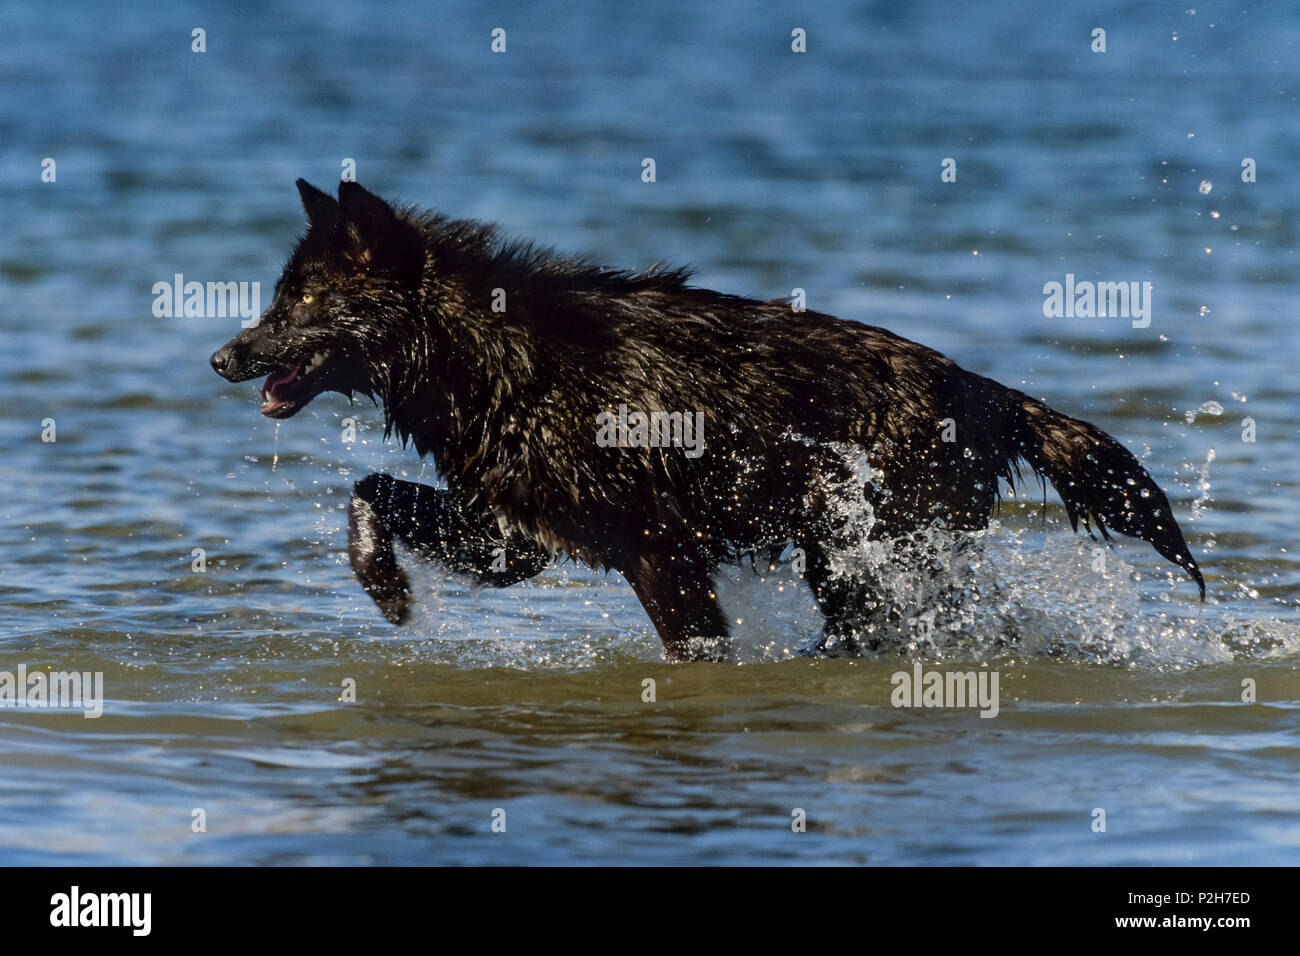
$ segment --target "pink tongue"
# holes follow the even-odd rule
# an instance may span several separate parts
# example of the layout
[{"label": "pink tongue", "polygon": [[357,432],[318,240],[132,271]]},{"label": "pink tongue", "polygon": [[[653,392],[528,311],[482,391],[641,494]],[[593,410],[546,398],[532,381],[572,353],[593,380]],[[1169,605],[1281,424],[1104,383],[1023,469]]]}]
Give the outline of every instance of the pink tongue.
[{"label": "pink tongue", "polygon": [[262,390],[264,394],[271,393],[276,386],[290,382],[295,378],[302,367],[303,363],[300,363],[290,368],[277,377],[273,374],[269,376],[264,385]]}]

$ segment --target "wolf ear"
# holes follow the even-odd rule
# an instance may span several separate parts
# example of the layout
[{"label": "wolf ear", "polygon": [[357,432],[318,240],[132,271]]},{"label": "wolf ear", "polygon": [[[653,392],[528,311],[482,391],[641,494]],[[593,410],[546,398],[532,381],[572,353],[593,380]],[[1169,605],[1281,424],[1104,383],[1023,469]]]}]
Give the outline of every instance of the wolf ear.
[{"label": "wolf ear", "polygon": [[337,218],[339,206],[338,201],[328,194],[318,189],[303,179],[299,178],[296,183],[310,225],[332,225]]},{"label": "wolf ear", "polygon": [[365,270],[404,273],[417,268],[423,261],[423,249],[420,234],[411,224],[399,218],[390,205],[355,182],[341,181],[339,187],[339,219],[338,247],[346,259]]}]

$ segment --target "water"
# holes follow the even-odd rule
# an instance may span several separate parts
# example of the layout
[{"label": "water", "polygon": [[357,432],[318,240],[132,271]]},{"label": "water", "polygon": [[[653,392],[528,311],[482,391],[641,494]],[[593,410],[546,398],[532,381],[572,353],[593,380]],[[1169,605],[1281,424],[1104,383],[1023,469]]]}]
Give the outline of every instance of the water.
[{"label": "water", "polygon": [[[0,667],[104,672],[105,715],[0,710],[0,863],[1294,863],[1300,845],[1300,678],[1297,323],[1296,58],[1300,16],[1284,7],[1173,3],[1060,10],[1027,1],[1002,4],[878,4],[794,12],[743,5],[601,4],[584,11],[503,4],[388,4],[54,5],[9,9],[0,54],[0,161],[6,174],[0,256],[5,501],[0,526]],[[227,386],[205,364],[237,320],[155,318],[152,284],[173,279],[262,282],[264,301],[301,222],[293,178],[330,185],[348,156],[366,186],[624,266],[694,262],[699,284],[769,298],[805,288],[811,307],[883,325],[1116,433],[1154,470],[1207,574],[1209,601],[1143,545],[1125,541],[1097,567],[1095,550],[1032,485],[1004,508],[978,566],[982,600],[961,629],[915,645],[926,666],[1000,673],[1000,713],[890,707],[891,677],[914,657],[810,661],[793,655],[819,622],[789,570],[733,572],[722,588],[741,637],[740,664],[670,666],[626,583],[565,564],[507,591],[472,593],[427,567],[413,575],[423,600],[411,627],[384,624],[346,567],[344,507],[351,483],[374,469],[432,482],[432,470],[381,437],[377,411],[328,396],[280,427],[256,414],[253,385]],[[1078,279],[1153,282],[1153,321],[1044,318],[1043,284]],[[808,54],[788,52],[792,27],[807,29]],[[1096,25],[1108,28],[1108,52],[1088,50]],[[340,441],[346,416],[361,422],[357,444]],[[507,28],[507,54],[489,52],[495,26]],[[944,157],[957,159],[957,183],[939,181]],[[193,27],[206,29],[207,53],[189,51]],[[642,158],[656,159],[657,183],[640,182]],[[57,182],[40,182],[42,158],[56,158]],[[1257,160],[1258,182],[1240,181],[1244,156]],[[41,442],[44,419],[56,420],[57,443]],[[796,807],[807,812],[807,833],[791,832]]]}]

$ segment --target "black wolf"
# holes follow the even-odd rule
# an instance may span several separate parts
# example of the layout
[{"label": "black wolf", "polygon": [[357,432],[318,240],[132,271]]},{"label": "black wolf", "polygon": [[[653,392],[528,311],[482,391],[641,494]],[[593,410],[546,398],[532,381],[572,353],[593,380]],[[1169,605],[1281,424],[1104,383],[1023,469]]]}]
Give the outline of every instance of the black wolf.
[{"label": "black wolf", "polygon": [[[826,619],[826,639],[860,637],[875,600],[861,580],[835,572],[836,550],[861,545],[844,520],[846,495],[874,515],[870,540],[891,541],[936,524],[959,533],[986,527],[1001,480],[1014,481],[1021,460],[1056,487],[1076,531],[1079,520],[1146,540],[1206,588],[1165,495],[1131,453],[1104,431],[957,365],[942,354],[878,328],[792,307],[787,300],[758,301],[690,286],[685,270],[620,271],[503,240],[490,225],[390,205],[354,182],[341,182],[337,200],[302,180],[297,182],[310,225],[285,267],[261,323],[242,331],[210,358],[215,370],[233,383],[264,375],[261,412],[275,418],[291,417],[325,389],[381,401],[387,430],[436,462],[445,491],[374,474],[357,483],[350,506],[349,554],[358,578],[389,621],[400,624],[408,616],[409,583],[395,560],[394,538],[487,585],[504,586],[533,576],[557,553],[625,575],[674,660],[725,657],[728,626],[712,588],[719,563],[793,544],[804,550],[807,578]],[[701,420],[702,453],[688,454],[677,425]],[[674,427],[665,442],[646,441],[645,420]],[[870,467],[864,482],[848,462],[854,448]],[[621,440],[597,441],[602,426]]]}]

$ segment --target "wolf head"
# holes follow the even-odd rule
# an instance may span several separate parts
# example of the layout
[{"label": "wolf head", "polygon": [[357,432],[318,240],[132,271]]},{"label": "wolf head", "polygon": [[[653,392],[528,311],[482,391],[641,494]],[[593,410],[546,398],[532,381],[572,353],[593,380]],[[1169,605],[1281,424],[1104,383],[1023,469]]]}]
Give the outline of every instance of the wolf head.
[{"label": "wolf head", "polygon": [[267,375],[261,390],[263,415],[281,419],[294,415],[324,390],[386,399],[393,387],[390,357],[401,352],[403,341],[420,313],[420,288],[425,259],[425,240],[418,226],[355,182],[341,182],[337,200],[300,179],[296,182],[310,226],[296,248],[276,285],[273,300],[257,323],[239,333],[210,357],[214,370],[233,383]]}]

